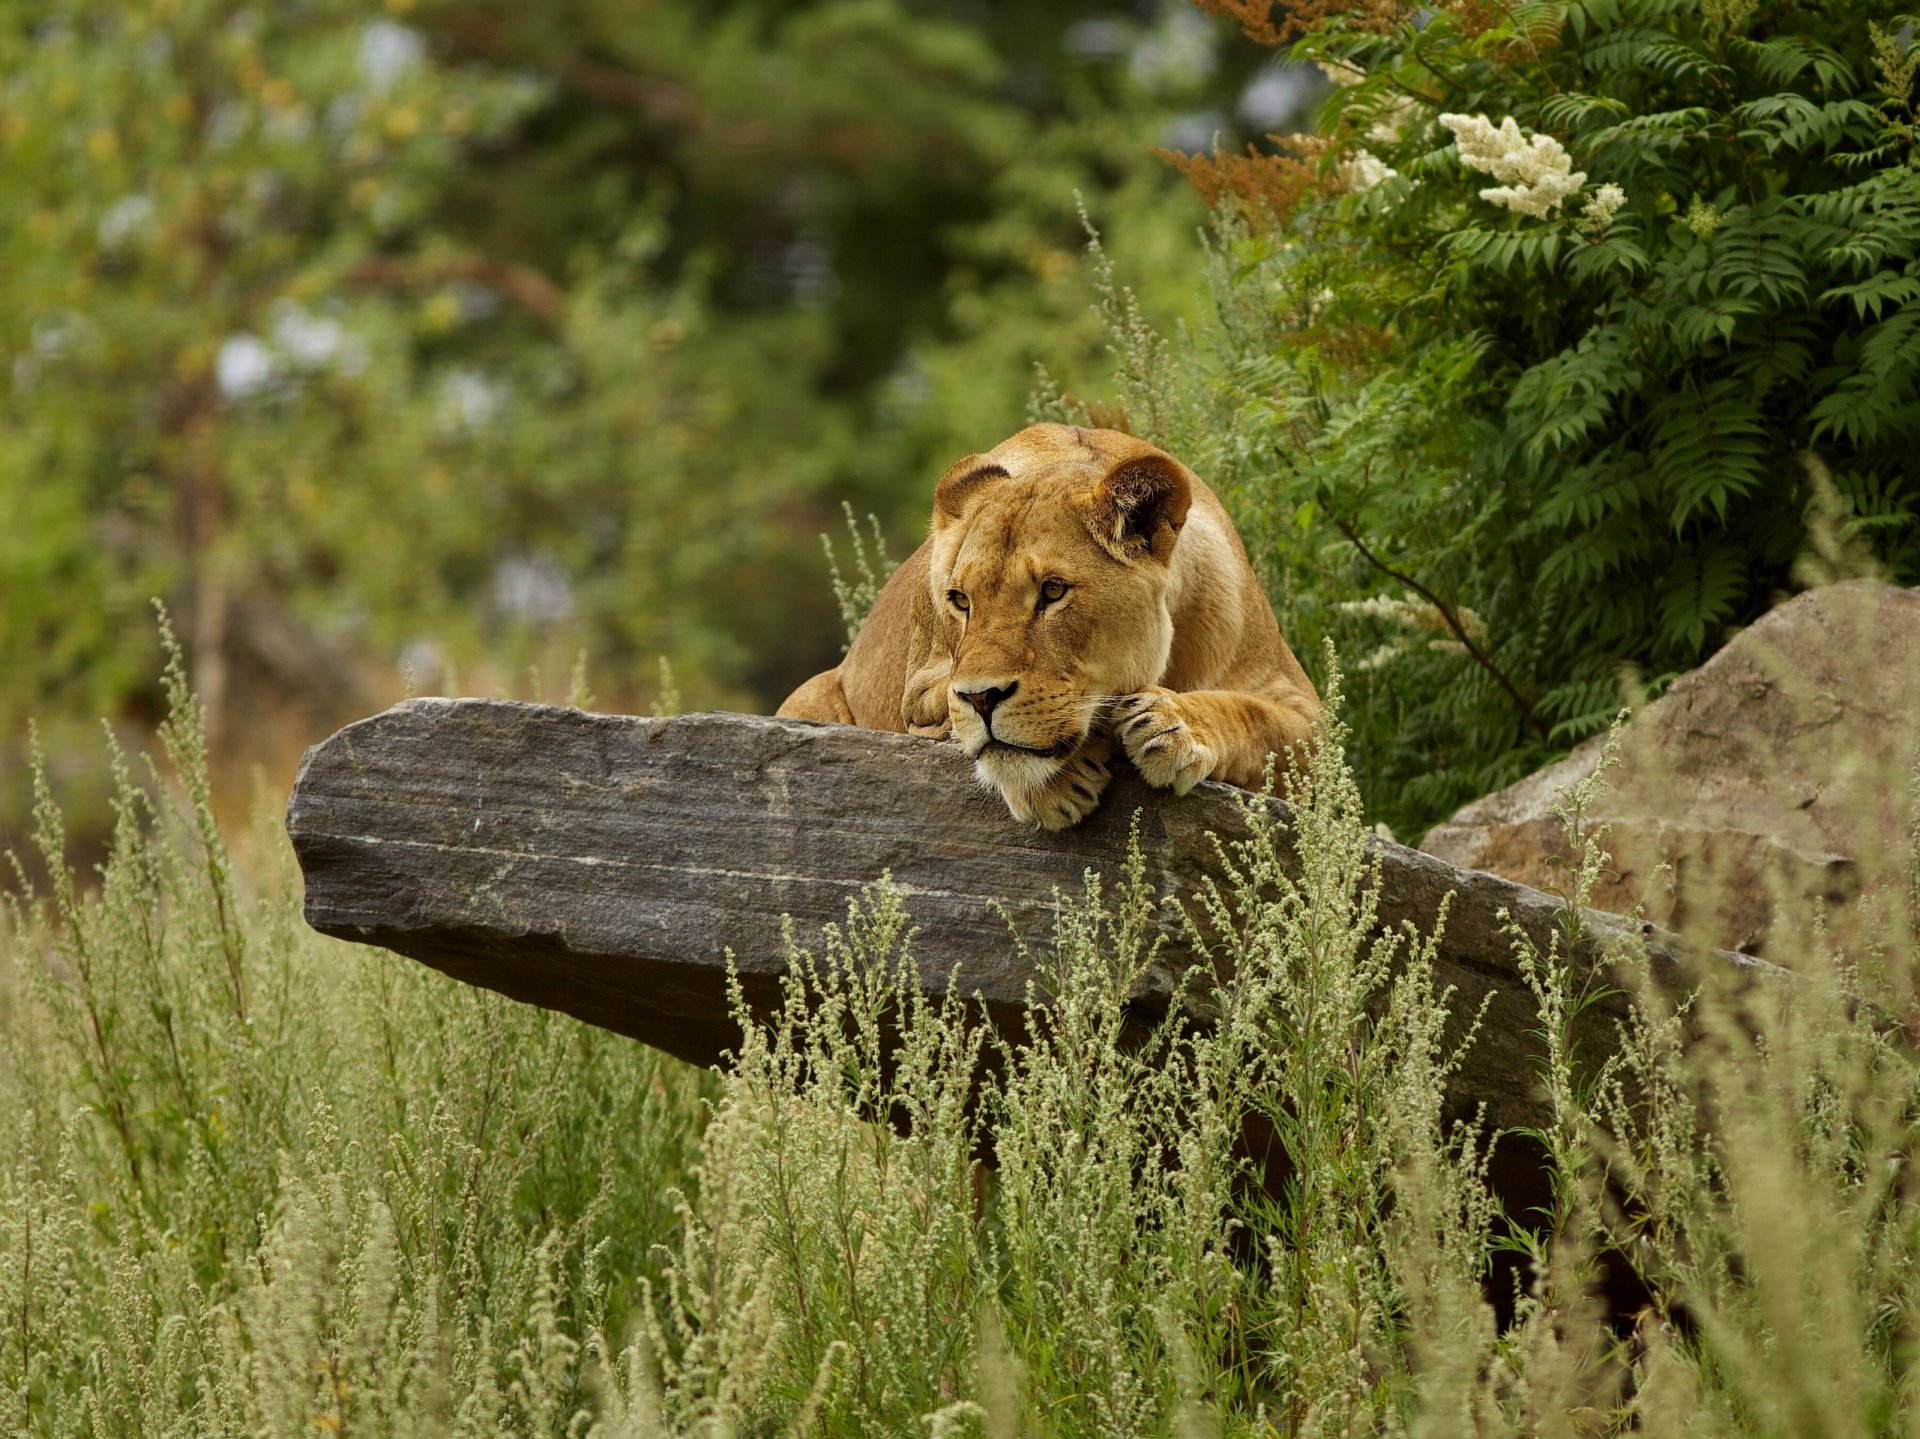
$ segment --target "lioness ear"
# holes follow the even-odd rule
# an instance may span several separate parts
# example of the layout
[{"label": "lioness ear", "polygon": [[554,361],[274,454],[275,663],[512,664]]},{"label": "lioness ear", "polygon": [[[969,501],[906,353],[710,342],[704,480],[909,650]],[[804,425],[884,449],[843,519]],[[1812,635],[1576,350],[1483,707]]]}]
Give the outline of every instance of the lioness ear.
[{"label": "lioness ear", "polygon": [[1150,454],[1120,462],[1100,483],[1093,492],[1090,525],[1094,538],[1118,558],[1135,559],[1150,555],[1164,563],[1168,558],[1191,505],[1191,490],[1185,471],[1165,455]]},{"label": "lioness ear", "polygon": [[935,521],[960,519],[973,495],[992,478],[1008,478],[1008,470],[978,454],[958,460],[943,476],[936,486],[934,499]]}]

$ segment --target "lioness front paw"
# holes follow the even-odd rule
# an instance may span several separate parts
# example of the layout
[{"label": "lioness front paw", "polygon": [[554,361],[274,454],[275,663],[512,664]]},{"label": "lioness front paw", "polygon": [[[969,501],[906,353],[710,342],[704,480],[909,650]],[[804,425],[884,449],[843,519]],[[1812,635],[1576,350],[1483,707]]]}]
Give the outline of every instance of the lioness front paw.
[{"label": "lioness front paw", "polygon": [[1157,688],[1120,697],[1113,706],[1112,727],[1130,761],[1149,784],[1183,795],[1212,773],[1217,759],[1215,752],[1195,735],[1175,692]]},{"label": "lioness front paw", "polygon": [[1014,819],[1050,830],[1060,830],[1078,823],[1096,809],[1111,779],[1111,772],[1106,760],[1111,753],[1096,746],[1089,746],[1071,756],[1055,776],[1042,785],[1027,789],[1003,789],[1002,794]]}]

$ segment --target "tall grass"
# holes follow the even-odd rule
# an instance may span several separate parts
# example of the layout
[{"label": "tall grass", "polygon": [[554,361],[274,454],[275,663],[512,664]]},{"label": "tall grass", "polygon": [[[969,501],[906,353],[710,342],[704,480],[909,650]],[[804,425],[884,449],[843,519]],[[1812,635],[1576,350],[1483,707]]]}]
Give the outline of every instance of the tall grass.
[{"label": "tall grass", "polygon": [[88,886],[63,871],[59,813],[41,785],[36,843],[58,879],[50,891],[7,905],[0,939],[0,1431],[37,1434],[559,1433],[588,1399],[586,1335],[630,1325],[655,1243],[674,1241],[679,1222],[668,1192],[690,1169],[710,1080],[634,1044],[307,931],[278,820],[264,818],[255,849],[271,859],[244,885],[212,820],[203,732],[176,655],[166,677],[172,708],[153,767],[115,756],[118,819],[111,859]]},{"label": "tall grass", "polygon": [[[121,828],[104,874],[14,905],[0,937],[0,1413],[27,1434],[496,1433],[573,1435],[1888,1434],[1920,1432],[1913,1382],[1920,1206],[1910,1172],[1920,1085],[1914,1045],[1920,845],[1887,861],[1840,943],[1810,916],[1796,977],[1658,972],[1628,947],[1603,974],[1633,1002],[1610,1054],[1578,1056],[1569,1037],[1593,990],[1568,957],[1604,854],[1580,823],[1600,777],[1567,798],[1568,842],[1581,852],[1565,936],[1520,956],[1540,1009],[1536,1046],[1557,1181],[1544,1211],[1503,1216],[1486,1183],[1492,1135],[1449,1103],[1451,997],[1435,989],[1433,935],[1376,932],[1379,871],[1334,725],[1282,822],[1255,808],[1191,914],[1208,959],[1181,1015],[1144,1023],[1126,1003],[1154,952],[1147,862],[1063,900],[1054,934],[1037,946],[1030,1032],[990,1034],[963,998],[918,989],[905,899],[879,882],[824,936],[792,936],[782,1005],[749,1017],[728,1073],[702,1076],[624,1042],[305,931],[276,837],[258,841],[277,863],[244,886],[213,829],[197,720],[176,668],[159,770],[120,765]],[[1637,1315],[1608,1315],[1596,1291],[1606,1255],[1630,1260],[1650,1297]],[[1529,1255],[1503,1329],[1486,1278],[1497,1246]],[[40,844],[59,855],[58,813],[42,802]]]}]

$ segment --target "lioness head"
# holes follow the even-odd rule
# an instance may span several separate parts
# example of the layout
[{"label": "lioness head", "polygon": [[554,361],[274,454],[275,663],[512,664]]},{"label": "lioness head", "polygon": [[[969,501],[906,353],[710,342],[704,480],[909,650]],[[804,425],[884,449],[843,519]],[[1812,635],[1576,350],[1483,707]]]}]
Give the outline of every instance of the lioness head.
[{"label": "lioness head", "polygon": [[1143,441],[1112,431],[1043,424],[1026,429],[987,453],[962,459],[936,486],[928,578],[940,636],[953,660],[948,697],[952,735],[975,762],[981,779],[1004,790],[1035,788],[1052,778],[1100,720],[1113,699],[1155,684],[1166,667],[1175,629],[1167,604],[1171,559],[1191,503],[1193,478],[1177,461]]}]

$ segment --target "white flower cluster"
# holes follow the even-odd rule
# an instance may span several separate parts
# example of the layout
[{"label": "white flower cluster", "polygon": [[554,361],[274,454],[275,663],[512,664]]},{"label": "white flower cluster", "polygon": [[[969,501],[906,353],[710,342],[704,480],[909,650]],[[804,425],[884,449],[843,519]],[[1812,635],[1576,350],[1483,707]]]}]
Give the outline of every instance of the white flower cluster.
[{"label": "white flower cluster", "polygon": [[[1333,608],[1345,614],[1384,621],[1393,627],[1408,632],[1437,632],[1444,637],[1427,640],[1426,649],[1442,653],[1465,653],[1465,646],[1453,636],[1452,626],[1437,607],[1409,592],[1399,599],[1381,593],[1359,600],[1338,602]],[[1373,671],[1385,668],[1413,648],[1410,636],[1394,637],[1362,658],[1353,668],[1361,671]],[[1479,643],[1487,638],[1487,627],[1483,618],[1464,605],[1457,610],[1456,616],[1463,629]]]},{"label": "white flower cluster", "polygon": [[1620,186],[1611,183],[1600,186],[1588,200],[1580,213],[1579,228],[1591,235],[1597,236],[1605,232],[1615,215],[1626,201],[1626,194]]},{"label": "white flower cluster", "polygon": [[1370,189],[1384,180],[1397,177],[1398,172],[1363,148],[1337,162],[1337,175],[1347,190],[1358,192]]},{"label": "white flower cluster", "polygon": [[1725,222],[1725,216],[1711,203],[1696,195],[1692,200],[1683,220],[1687,228],[1702,241],[1708,240]]},{"label": "white flower cluster", "polygon": [[[1376,594],[1363,599],[1337,602],[1334,607],[1339,613],[1382,620],[1404,629],[1437,631],[1451,634],[1452,630],[1445,617],[1435,605],[1407,591],[1400,599],[1384,594]],[[1485,639],[1487,633],[1484,620],[1470,608],[1460,607],[1456,613],[1466,631],[1477,640]]]},{"label": "white flower cluster", "polygon": [[1379,143],[1391,143],[1400,139],[1409,121],[1419,113],[1420,108],[1416,101],[1409,97],[1401,97],[1380,111],[1366,131],[1366,138]]},{"label": "white flower cluster", "polygon": [[270,340],[242,330],[227,336],[214,356],[215,382],[226,400],[239,402],[281,387],[298,386],[306,378],[327,369],[355,376],[367,366],[366,344],[333,318],[309,311],[284,297],[272,306],[273,325]]},{"label": "white flower cluster", "polygon": [[[1366,131],[1366,137],[1378,143],[1390,143],[1398,139],[1407,121],[1419,107],[1411,96],[1402,96],[1377,112],[1377,117]],[[1314,64],[1328,81],[1340,88],[1356,85],[1368,78],[1366,70],[1352,61],[1337,58],[1314,60]]]},{"label": "white flower cluster", "polygon": [[1572,170],[1570,157],[1558,141],[1547,135],[1526,136],[1510,115],[1497,128],[1482,115],[1441,114],[1439,121],[1454,133],[1463,164],[1505,183],[1479,191],[1482,199],[1537,218],[1544,218],[1584,185],[1586,174]]}]

